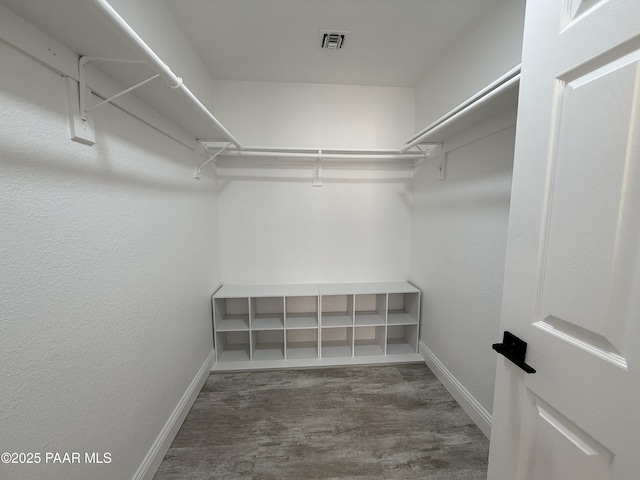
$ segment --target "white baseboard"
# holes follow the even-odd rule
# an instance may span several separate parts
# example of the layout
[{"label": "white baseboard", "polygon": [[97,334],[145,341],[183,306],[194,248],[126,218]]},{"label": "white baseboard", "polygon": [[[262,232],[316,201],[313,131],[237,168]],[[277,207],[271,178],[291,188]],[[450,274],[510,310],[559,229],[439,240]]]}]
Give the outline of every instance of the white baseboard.
[{"label": "white baseboard", "polygon": [[492,422],[492,416],[477,400],[453,375],[426,345],[421,340],[419,343],[419,353],[424,359],[427,365],[441,382],[444,386],[484,434],[488,438],[490,437]]},{"label": "white baseboard", "polygon": [[150,480],[152,479],[188,413],[191,408],[210,373],[211,368],[215,360],[215,352],[212,350],[187,389],[169,418],[136,472],[133,477],[133,480]]}]

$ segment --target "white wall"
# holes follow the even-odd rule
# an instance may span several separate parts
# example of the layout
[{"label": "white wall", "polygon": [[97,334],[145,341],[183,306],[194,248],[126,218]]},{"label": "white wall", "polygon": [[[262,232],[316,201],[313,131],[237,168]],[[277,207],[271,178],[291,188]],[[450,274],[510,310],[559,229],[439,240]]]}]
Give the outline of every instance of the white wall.
[{"label": "white wall", "polygon": [[421,340],[446,368],[487,412],[491,413],[492,409],[496,356],[490,345],[499,340],[499,325],[510,193],[515,127],[510,127],[465,145],[447,154],[447,173],[445,181],[438,181],[436,169],[426,164],[419,171],[414,180],[413,225],[411,241],[411,279],[423,292],[421,323]]},{"label": "white wall", "polygon": [[[259,170],[244,172],[221,169],[220,228],[223,279],[225,283],[264,283],[373,281],[406,280],[408,272],[411,192],[407,172],[379,170],[372,172],[324,168],[324,187],[314,188],[311,181],[311,168],[295,169],[277,167],[265,176]],[[413,133],[414,89],[310,84],[223,81],[214,83],[217,94],[216,107],[229,129],[251,145],[319,148],[385,148],[398,149],[403,140]],[[227,166],[242,163],[237,158],[226,162]]]},{"label": "white wall", "polygon": [[487,11],[486,16],[477,20],[475,29],[471,30],[443,53],[440,59],[431,66],[416,88],[416,104],[415,127],[417,131],[430,124],[515,66],[520,63],[522,46],[525,0],[496,0],[494,8]]},{"label": "white wall", "polygon": [[399,149],[405,139],[412,135],[414,125],[415,91],[410,88],[260,82],[216,81],[214,87],[216,94],[216,111],[224,121],[228,129],[242,139],[247,145],[264,146],[323,148]]},{"label": "white wall", "polygon": [[[447,154],[446,180],[439,182],[434,167],[424,165],[414,178],[411,253],[411,279],[423,291],[421,339],[426,346],[428,363],[436,368],[447,386],[486,433],[490,431],[496,357],[490,345],[500,339],[499,324],[513,156],[515,114],[506,112],[444,143]],[[431,67],[416,89],[416,131],[428,125],[516,65],[520,64],[525,0],[499,0],[484,17]]]},{"label": "white wall", "polygon": [[[224,283],[243,283],[347,281],[406,279],[408,268],[411,193],[405,175],[383,181],[384,173],[365,181],[354,180],[354,175],[326,182],[323,188],[313,189],[309,176],[303,179],[279,170],[282,175],[266,179],[262,176],[227,178],[221,182],[220,219],[222,270]],[[149,1],[137,2],[114,0],[113,6],[190,87],[236,137],[247,145],[331,148],[397,149],[414,132],[415,89],[410,88],[256,82],[210,81],[208,74],[162,3]]]},{"label": "white wall", "polygon": [[212,348],[210,296],[220,281],[215,183],[211,178],[194,182],[191,151],[109,105],[95,111],[97,144],[91,148],[70,141],[64,78],[0,43],[0,191],[0,323],[2,334],[0,353],[0,427],[4,452],[111,452],[110,465],[0,465],[0,477],[16,479],[131,479]]},{"label": "white wall", "polygon": [[312,187],[310,171],[306,178],[235,177],[230,180],[221,180],[220,210],[221,254],[223,281],[231,284],[351,282],[372,281],[403,281],[407,279],[411,222],[411,187],[407,179],[370,180],[362,181],[350,179],[333,180],[325,179],[322,187]]}]

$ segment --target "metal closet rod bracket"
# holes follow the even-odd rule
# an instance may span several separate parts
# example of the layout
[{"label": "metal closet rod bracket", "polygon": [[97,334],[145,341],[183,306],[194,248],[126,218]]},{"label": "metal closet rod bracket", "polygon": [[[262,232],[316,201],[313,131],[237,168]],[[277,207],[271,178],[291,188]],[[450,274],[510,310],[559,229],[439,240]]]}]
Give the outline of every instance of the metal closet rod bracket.
[{"label": "metal closet rod bracket", "polygon": [[199,180],[201,175],[201,169],[205,166],[211,162],[216,163],[215,160],[217,157],[235,143],[230,142],[223,146],[211,156],[204,163],[199,166],[196,165],[194,173],[194,179]]},{"label": "metal closet rod bracket", "polygon": [[[80,116],[83,121],[86,121],[88,112],[106,104],[119,97],[159,77],[159,74],[154,75],[94,105],[87,107],[87,93],[85,68],[87,63],[94,61],[123,63],[140,64],[148,64],[148,62],[139,60],[119,59],[107,58],[99,57],[81,56],[78,63],[79,93]],[[177,88],[182,84],[182,80],[178,77],[179,81],[178,85],[171,88]]]},{"label": "metal closet rod bracket", "polygon": [[[438,169],[439,173],[439,180],[444,180],[446,171],[446,155],[443,151],[443,143],[430,143],[428,144],[423,144],[425,148],[423,149],[420,144],[414,146],[424,155],[424,159],[429,161]],[[440,160],[439,162],[435,159],[440,156]]]}]

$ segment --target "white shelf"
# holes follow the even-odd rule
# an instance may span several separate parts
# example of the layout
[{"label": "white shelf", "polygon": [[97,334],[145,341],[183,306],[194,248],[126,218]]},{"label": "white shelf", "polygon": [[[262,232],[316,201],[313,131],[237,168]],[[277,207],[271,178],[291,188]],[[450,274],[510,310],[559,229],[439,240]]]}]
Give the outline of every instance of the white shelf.
[{"label": "white shelf", "polygon": [[318,287],[314,284],[278,284],[276,285],[224,285],[219,288],[214,295],[214,298],[248,298],[271,297],[298,297],[307,296],[312,297],[318,295]]},{"label": "white shelf", "polygon": [[414,347],[403,341],[390,340],[387,346],[387,355],[402,355],[411,354],[415,353]]},{"label": "white shelf", "polygon": [[343,327],[352,326],[353,324],[350,316],[343,313],[339,313],[332,312],[328,313],[322,313],[322,327]]},{"label": "white shelf", "polygon": [[316,342],[293,342],[287,343],[286,352],[287,359],[314,358],[318,357],[317,340]]},{"label": "white shelf", "polygon": [[254,319],[251,326],[251,330],[279,330],[284,329],[284,324],[283,317],[276,314],[270,315],[266,314],[264,315],[257,315]]},{"label": "white shelf", "polygon": [[229,315],[222,319],[219,324],[217,328],[218,332],[245,331],[249,331],[249,324],[248,315]]},{"label": "white shelf", "polygon": [[417,319],[413,318],[411,315],[406,312],[401,311],[401,312],[390,311],[388,314],[388,321],[387,319],[389,325],[417,325]]},{"label": "white shelf", "polygon": [[373,341],[366,341],[368,342],[363,342],[355,344],[354,350],[355,356],[372,355],[384,355],[384,352],[381,346]]},{"label": "white shelf", "polygon": [[244,362],[250,360],[249,345],[232,345],[226,346],[224,350],[218,358],[218,362]]},{"label": "white shelf", "polygon": [[321,357],[352,357],[353,337],[353,326],[349,325],[350,326],[336,327],[323,327],[321,330]]},{"label": "white shelf", "polygon": [[[134,41],[121,24],[93,1],[64,2],[27,2],[20,0],[5,0],[5,6],[65,46],[64,50],[53,46],[48,49],[47,55],[57,57],[64,65],[61,73],[77,80],[78,74],[77,62],[78,54],[86,56],[116,59],[143,60],[149,63],[149,56],[142,53],[143,47],[138,40]],[[213,121],[211,112],[205,112],[194,99],[186,84],[177,88],[170,88],[165,80],[159,78],[135,90],[133,94],[152,108],[143,118],[153,123],[149,123],[187,146],[195,146],[196,138],[219,141],[230,141],[230,133],[220,124]],[[95,66],[124,88],[135,84],[155,73],[160,73],[158,65],[142,64],[126,64],[126,68],[120,63],[95,61]],[[102,96],[106,98],[102,85],[89,85]],[[113,101],[117,105],[126,105],[127,94]],[[164,65],[163,72],[164,77],[170,66]],[[156,119],[163,115],[169,122]],[[172,75],[179,76],[184,72],[176,71]],[[75,60],[75,69],[68,65]],[[70,28],[74,23],[82,28]],[[41,61],[46,61],[46,56],[42,56]]]},{"label": "white shelf", "polygon": [[406,282],[373,282],[369,283],[348,283],[318,284],[317,287],[321,296],[332,295],[364,295],[396,293],[419,293],[418,289],[412,285]]},{"label": "white shelf", "polygon": [[384,325],[385,323],[384,319],[376,312],[357,312],[355,319],[355,326],[369,326]]},{"label": "white shelf", "polygon": [[288,314],[286,320],[286,329],[311,329],[318,328],[318,322],[316,314]]},{"label": "white shelf", "polygon": [[342,357],[352,357],[351,344],[347,344],[346,342],[336,341],[329,342],[323,342],[321,349],[321,358]]},{"label": "white shelf", "polygon": [[387,346],[387,355],[393,355],[411,353],[418,351],[418,327],[417,323],[412,325],[388,325],[386,338]]},{"label": "white shelf", "polygon": [[253,361],[279,360],[284,359],[284,343],[268,343],[266,344],[261,344],[254,349],[253,356]]},{"label": "white shelf", "polygon": [[223,286],[213,296],[215,345],[219,366],[213,370],[232,370],[274,368],[296,368],[306,366],[348,365],[422,361],[418,353],[419,307],[420,291],[406,282],[390,282],[386,283],[246,286],[236,285]]},{"label": "white shelf", "polygon": [[409,145],[429,143],[442,143],[467,130],[487,120],[507,111],[515,111],[517,107],[519,90],[520,70],[520,65],[518,65],[447,113],[423,129],[407,141],[401,151],[406,150]]}]

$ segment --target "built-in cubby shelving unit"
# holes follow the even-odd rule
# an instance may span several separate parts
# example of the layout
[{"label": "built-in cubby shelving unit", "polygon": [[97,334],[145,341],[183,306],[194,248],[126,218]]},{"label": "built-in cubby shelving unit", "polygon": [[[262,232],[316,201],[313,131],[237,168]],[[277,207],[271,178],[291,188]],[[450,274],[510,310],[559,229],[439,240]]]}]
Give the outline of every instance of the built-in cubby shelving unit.
[{"label": "built-in cubby shelving unit", "polygon": [[217,360],[213,370],[228,370],[284,368],[381,363],[416,362],[424,361],[418,353],[420,291],[408,282],[386,283],[312,284],[249,286],[224,285],[212,296],[215,347]]}]

